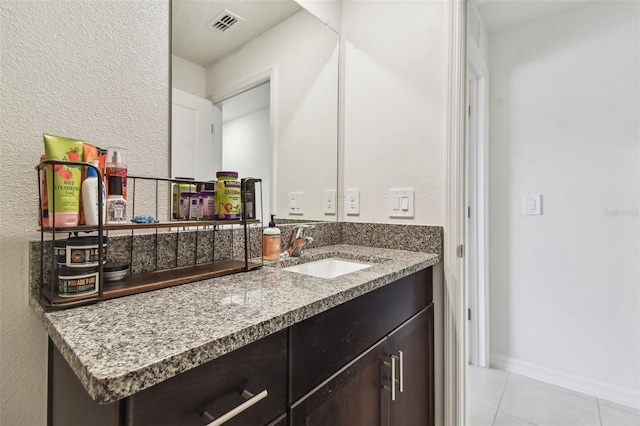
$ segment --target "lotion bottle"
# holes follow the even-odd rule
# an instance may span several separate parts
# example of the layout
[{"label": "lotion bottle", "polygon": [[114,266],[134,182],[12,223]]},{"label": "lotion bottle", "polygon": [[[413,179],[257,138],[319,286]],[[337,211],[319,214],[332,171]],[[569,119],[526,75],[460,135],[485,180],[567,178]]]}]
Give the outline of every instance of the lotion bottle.
[{"label": "lotion bottle", "polygon": [[[99,223],[99,198],[98,191],[102,191],[102,203],[101,207],[102,211],[102,221],[105,222],[106,206],[106,193],[104,183],[98,179],[97,171],[91,167],[87,167],[87,176],[82,185],[82,199],[86,225],[97,226]],[[90,161],[90,164],[98,168],[98,160]]]},{"label": "lotion bottle", "polygon": [[111,175],[109,178],[109,194],[107,198],[107,215],[108,215],[106,223],[122,223],[127,222],[127,214],[126,209],[127,203],[122,194],[123,190],[122,185],[122,177],[118,175]]},{"label": "lotion bottle", "polygon": [[264,229],[263,234],[263,259],[269,261],[274,261],[279,260],[280,256],[281,240],[281,232],[279,228],[275,227],[274,216],[276,215],[271,215],[271,220],[268,227]]}]

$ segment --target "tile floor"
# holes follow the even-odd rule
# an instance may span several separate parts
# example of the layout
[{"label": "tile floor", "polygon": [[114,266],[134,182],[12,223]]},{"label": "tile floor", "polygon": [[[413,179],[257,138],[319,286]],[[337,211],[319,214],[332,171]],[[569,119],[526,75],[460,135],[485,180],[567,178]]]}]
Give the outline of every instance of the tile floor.
[{"label": "tile floor", "polygon": [[468,366],[467,373],[467,426],[552,426],[640,426],[640,410],[624,406],[570,390],[500,370]]}]

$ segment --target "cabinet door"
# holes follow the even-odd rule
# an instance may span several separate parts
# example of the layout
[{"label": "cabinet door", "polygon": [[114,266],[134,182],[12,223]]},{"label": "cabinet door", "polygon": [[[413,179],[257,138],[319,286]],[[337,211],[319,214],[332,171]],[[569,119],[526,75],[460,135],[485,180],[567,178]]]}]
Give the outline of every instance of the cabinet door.
[{"label": "cabinet door", "polygon": [[389,348],[385,338],[301,399],[298,403],[292,406],[290,414],[292,426],[365,426],[388,425],[389,402],[388,393],[383,387],[389,383],[389,368],[383,363]]},{"label": "cabinet door", "polygon": [[434,425],[434,372],[433,323],[433,305],[430,305],[389,335],[390,356],[394,357],[396,377],[395,386],[395,400],[391,401],[390,416],[390,425],[397,426]]},{"label": "cabinet door", "polygon": [[432,273],[430,268],[418,272],[305,320],[290,327],[290,338],[291,350],[289,359],[291,380],[290,385],[289,403],[294,403],[300,398],[322,383],[382,338],[430,304],[432,300]]},{"label": "cabinet door", "polygon": [[126,400],[127,425],[160,425],[201,426],[230,412],[240,406],[247,407],[225,423],[225,426],[267,425],[286,411],[286,383],[287,331],[283,330],[158,384],[133,395]]}]

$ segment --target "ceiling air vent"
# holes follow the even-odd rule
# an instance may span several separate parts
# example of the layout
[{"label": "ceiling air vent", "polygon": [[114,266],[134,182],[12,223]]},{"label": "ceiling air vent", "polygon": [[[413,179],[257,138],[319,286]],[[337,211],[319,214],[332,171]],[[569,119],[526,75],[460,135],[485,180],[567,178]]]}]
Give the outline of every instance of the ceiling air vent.
[{"label": "ceiling air vent", "polygon": [[212,19],[208,25],[210,25],[214,28],[219,31],[224,32],[240,22],[244,21],[244,19],[236,14],[230,11],[225,9],[216,17],[213,20]]}]

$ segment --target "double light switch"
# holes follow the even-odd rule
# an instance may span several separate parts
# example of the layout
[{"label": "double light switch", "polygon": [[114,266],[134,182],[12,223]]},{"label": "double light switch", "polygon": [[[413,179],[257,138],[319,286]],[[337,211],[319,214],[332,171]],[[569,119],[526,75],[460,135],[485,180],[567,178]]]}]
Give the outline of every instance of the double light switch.
[{"label": "double light switch", "polygon": [[414,194],[413,190],[390,190],[388,197],[388,213],[389,217],[410,218],[414,217]]}]

